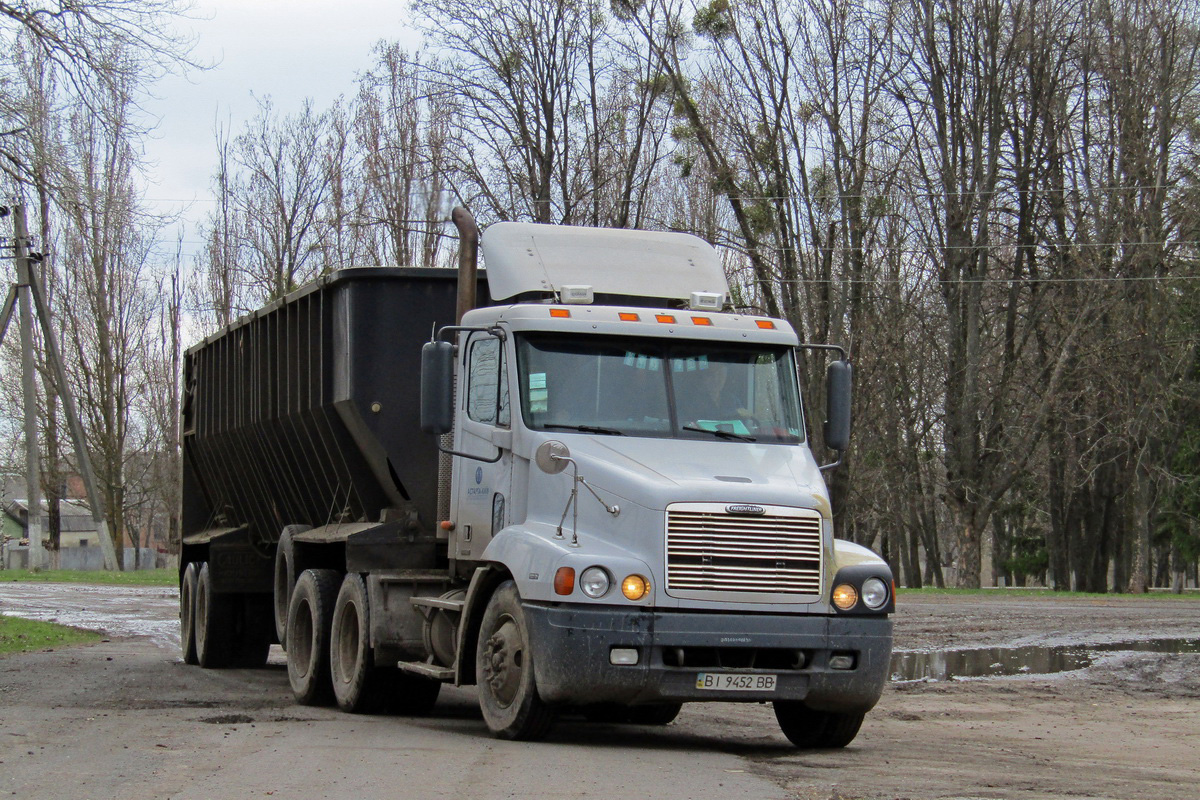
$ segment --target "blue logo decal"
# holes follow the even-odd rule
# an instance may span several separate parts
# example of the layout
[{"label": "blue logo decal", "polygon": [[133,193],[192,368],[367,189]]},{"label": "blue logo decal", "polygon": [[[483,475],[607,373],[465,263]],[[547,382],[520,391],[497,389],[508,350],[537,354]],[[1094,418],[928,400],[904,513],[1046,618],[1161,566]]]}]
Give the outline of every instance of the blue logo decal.
[{"label": "blue logo decal", "polygon": [[482,483],[483,472],[481,467],[477,467],[475,475],[475,481],[477,485]]}]

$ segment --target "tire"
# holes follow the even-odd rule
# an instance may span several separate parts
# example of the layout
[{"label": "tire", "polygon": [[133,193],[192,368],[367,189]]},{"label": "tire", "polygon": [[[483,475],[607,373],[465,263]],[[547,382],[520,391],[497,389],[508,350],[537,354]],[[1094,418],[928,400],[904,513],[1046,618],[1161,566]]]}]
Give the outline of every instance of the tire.
[{"label": "tire", "polygon": [[198,665],[195,630],[196,626],[195,607],[198,572],[195,562],[189,562],[185,568],[180,584],[180,613],[181,645],[184,663],[191,665]]},{"label": "tire", "polygon": [[288,608],[288,641],[292,644],[287,653],[287,664],[289,680],[297,702],[303,705],[324,705],[333,700],[333,690],[330,678],[329,655],[330,630],[340,577],[336,571],[325,569],[310,569],[303,572],[297,580]]},{"label": "tire", "polygon": [[819,711],[807,708],[801,701],[774,701],[775,715],[783,733],[796,747],[808,749],[825,748],[829,749],[845,747],[855,739],[866,713],[846,713]]},{"label": "tire", "polygon": [[310,529],[307,525],[288,525],[282,529],[276,548],[273,587],[274,615],[276,640],[286,649],[286,637],[289,605],[296,581],[294,545],[293,538],[295,534]]},{"label": "tire", "polygon": [[212,573],[208,563],[203,563],[199,568],[195,596],[194,635],[196,647],[197,663],[203,668],[221,668],[229,666],[237,625],[234,599],[228,595],[214,594],[212,586]]},{"label": "tire", "polygon": [[344,577],[334,605],[331,627],[329,656],[333,691],[338,706],[345,711],[355,713],[373,712],[379,710],[379,697],[373,650],[370,645],[370,613],[366,586],[361,575],[352,573]]},{"label": "tire", "polygon": [[499,738],[518,740],[536,740],[545,737],[554,719],[554,711],[538,696],[534,671],[534,661],[526,618],[515,584],[510,580],[501,584],[490,598],[482,619],[476,651],[476,667],[480,705],[484,719],[492,733]]},{"label": "tire", "polygon": [[627,721],[632,724],[662,726],[669,724],[677,718],[682,708],[682,703],[664,703],[660,704],[635,706],[628,709]]}]

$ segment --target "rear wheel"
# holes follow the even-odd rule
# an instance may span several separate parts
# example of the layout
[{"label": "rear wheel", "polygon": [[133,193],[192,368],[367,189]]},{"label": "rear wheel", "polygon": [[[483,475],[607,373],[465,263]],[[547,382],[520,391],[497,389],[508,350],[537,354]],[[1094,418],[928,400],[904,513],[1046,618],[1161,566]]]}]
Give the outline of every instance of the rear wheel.
[{"label": "rear wheel", "polygon": [[775,715],[785,736],[797,747],[809,749],[822,748],[841,748],[847,746],[856,737],[866,713],[847,713],[812,710],[799,701],[774,701]]},{"label": "rear wheel", "polygon": [[180,584],[180,612],[181,644],[184,663],[194,665],[198,663],[195,632],[196,624],[196,611],[195,606],[198,570],[195,562],[189,562],[185,568]]},{"label": "rear wheel", "polygon": [[237,625],[234,600],[230,595],[214,594],[212,572],[209,563],[203,563],[198,572],[197,579],[194,623],[197,663],[204,668],[219,668],[229,666]]},{"label": "rear wheel", "polygon": [[286,638],[290,598],[294,590],[296,579],[293,535],[310,528],[304,525],[287,525],[282,531],[276,549],[273,586],[273,606],[276,638],[286,650]]},{"label": "rear wheel", "polygon": [[379,709],[378,676],[374,667],[374,654],[370,644],[370,615],[366,585],[359,574],[347,574],[342,581],[333,610],[330,644],[330,662],[333,691],[339,708],[349,712],[371,712]]},{"label": "rear wheel", "polygon": [[339,576],[336,571],[325,569],[310,569],[303,572],[297,580],[288,609],[287,640],[289,644],[287,659],[289,681],[297,701],[305,706],[325,704],[334,698],[330,675],[329,646],[333,611],[338,591]]},{"label": "rear wheel", "polygon": [[493,734],[504,739],[535,740],[544,737],[553,721],[554,712],[538,695],[534,672],[534,659],[529,636],[529,629],[515,584],[510,580],[500,585],[490,599],[483,617],[477,644],[476,666],[480,706],[486,723]]}]

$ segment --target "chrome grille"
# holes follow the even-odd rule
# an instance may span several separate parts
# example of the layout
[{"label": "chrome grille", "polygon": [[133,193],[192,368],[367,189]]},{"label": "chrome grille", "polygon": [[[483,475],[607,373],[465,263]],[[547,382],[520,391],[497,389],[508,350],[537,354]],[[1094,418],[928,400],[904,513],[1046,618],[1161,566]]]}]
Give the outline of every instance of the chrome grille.
[{"label": "chrome grille", "polygon": [[802,602],[819,595],[821,590],[821,518],[816,511],[783,507],[765,507],[765,514],[752,516],[728,513],[724,504],[675,504],[667,508],[667,593],[671,596],[718,599],[737,593],[737,599],[765,602]]}]

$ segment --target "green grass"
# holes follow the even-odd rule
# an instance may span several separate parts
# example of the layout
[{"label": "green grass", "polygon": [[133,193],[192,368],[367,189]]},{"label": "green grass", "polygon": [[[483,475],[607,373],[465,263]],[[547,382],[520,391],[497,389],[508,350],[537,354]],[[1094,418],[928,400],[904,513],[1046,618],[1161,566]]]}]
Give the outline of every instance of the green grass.
[{"label": "green grass", "polygon": [[72,583],[106,585],[147,586],[176,586],[178,582],[178,572],[173,569],[154,569],[156,570],[122,571],[43,570],[39,571],[19,570],[0,570],[0,582],[27,582]]},{"label": "green grass", "polygon": [[102,636],[98,633],[56,624],[0,615],[0,656],[16,653],[35,651],[69,645],[98,642]]},{"label": "green grass", "polygon": [[984,588],[980,589],[930,588],[915,589],[902,587],[897,587],[897,594],[900,599],[906,596],[933,596],[983,598],[1028,598],[1052,601],[1056,599],[1107,599],[1120,598],[1132,601],[1155,601],[1200,602],[1200,592],[1186,591],[1181,595],[1159,590],[1140,595],[1113,593],[1058,592],[1046,589],[1012,588]]}]

